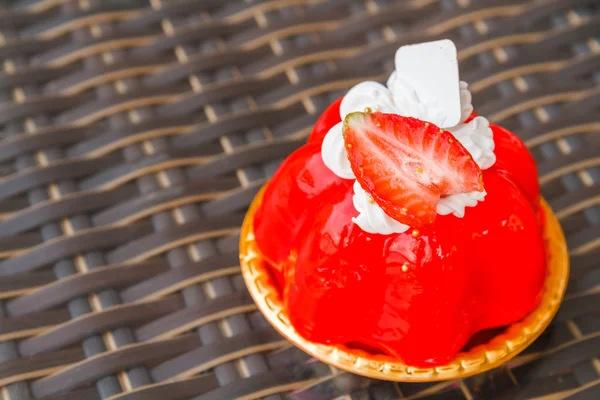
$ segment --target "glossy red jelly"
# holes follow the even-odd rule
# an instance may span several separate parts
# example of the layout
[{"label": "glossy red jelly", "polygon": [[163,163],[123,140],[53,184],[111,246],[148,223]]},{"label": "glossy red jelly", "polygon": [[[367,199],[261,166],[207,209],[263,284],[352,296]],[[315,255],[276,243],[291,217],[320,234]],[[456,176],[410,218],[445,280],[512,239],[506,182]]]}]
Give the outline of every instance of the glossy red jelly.
[{"label": "glossy red jelly", "polygon": [[286,309],[293,326],[306,339],[318,343],[351,345],[385,353],[414,366],[433,366],[448,363],[477,331],[515,323],[532,310],[540,300],[546,270],[538,204],[539,192],[535,163],[522,142],[513,134],[499,127],[493,127],[498,162],[482,174],[487,197],[475,207],[467,208],[465,217],[437,216],[434,223],[421,230],[410,230],[402,234],[384,235],[366,233],[350,220],[357,215],[352,202],[352,181],[339,178],[324,166],[320,153],[321,142],[329,128],[340,121],[338,100],[319,119],[307,145],[293,153],[282,165],[268,185],[261,206],[256,213],[254,226],[257,243],[281,284]]}]

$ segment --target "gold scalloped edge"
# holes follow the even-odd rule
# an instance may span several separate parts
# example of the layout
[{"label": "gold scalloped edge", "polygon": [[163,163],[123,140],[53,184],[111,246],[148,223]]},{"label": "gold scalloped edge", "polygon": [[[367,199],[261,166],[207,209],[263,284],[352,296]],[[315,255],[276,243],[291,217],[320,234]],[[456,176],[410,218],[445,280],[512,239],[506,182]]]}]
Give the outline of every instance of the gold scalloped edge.
[{"label": "gold scalloped edge", "polygon": [[254,216],[262,200],[264,186],[253,201],[243,223],[240,242],[240,261],[242,273],[247,287],[257,306],[272,326],[293,344],[305,352],[327,364],[352,373],[376,379],[400,381],[425,382],[458,379],[483,372],[497,367],[507,362],[525,349],[547,328],[557,311],[563,298],[567,286],[569,273],[569,258],[565,238],[558,220],[544,199],[540,200],[546,219],[546,223],[544,235],[548,268],[543,297],[538,307],[520,321],[511,325],[507,330],[495,337],[487,343],[458,354],[452,361],[445,365],[429,368],[420,368],[408,365],[390,357],[381,355],[374,355],[342,346],[324,345],[311,342],[299,335],[289,321],[278,292],[271,284],[253,233]]}]

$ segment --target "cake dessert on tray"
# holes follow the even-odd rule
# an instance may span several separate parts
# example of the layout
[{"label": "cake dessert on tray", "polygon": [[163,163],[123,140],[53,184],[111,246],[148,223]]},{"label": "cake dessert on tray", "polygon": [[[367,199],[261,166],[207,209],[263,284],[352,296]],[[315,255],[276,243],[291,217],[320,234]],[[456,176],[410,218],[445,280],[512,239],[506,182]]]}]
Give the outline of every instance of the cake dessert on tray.
[{"label": "cake dessert on tray", "polygon": [[458,378],[487,370],[508,361],[538,337],[552,319],[562,299],[568,277],[568,259],[564,238],[557,220],[540,195],[536,164],[520,138],[474,112],[467,83],[460,81],[456,49],[452,41],[445,40],[401,47],[396,54],[396,68],[386,83],[359,82],[320,116],[306,145],[289,156],[253,202],[243,225],[240,247],[241,266],[250,293],[269,322],[291,342],[320,360],[351,372],[380,379],[426,381]]}]

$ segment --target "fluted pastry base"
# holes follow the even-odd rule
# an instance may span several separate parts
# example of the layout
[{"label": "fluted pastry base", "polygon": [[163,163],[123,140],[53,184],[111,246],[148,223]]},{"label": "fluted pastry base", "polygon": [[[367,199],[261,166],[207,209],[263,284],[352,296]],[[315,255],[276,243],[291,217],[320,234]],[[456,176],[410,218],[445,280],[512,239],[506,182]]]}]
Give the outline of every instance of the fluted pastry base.
[{"label": "fluted pastry base", "polygon": [[253,230],[253,223],[255,214],[262,201],[263,189],[256,196],[247,214],[242,227],[240,246],[240,260],[242,272],[247,287],[259,309],[273,327],[293,344],[312,356],[328,364],[355,374],[382,380],[424,382],[457,379],[487,371],[505,363],[517,355],[533,342],[547,327],[558,310],[567,286],[569,271],[569,259],[565,238],[558,220],[546,202],[541,200],[546,219],[545,236],[548,272],[545,283],[543,298],[539,306],[523,319],[509,327],[486,343],[460,353],[448,364],[430,368],[419,368],[405,364],[389,356],[372,354],[340,345],[324,345],[311,342],[299,335],[290,323],[283,306],[283,302],[277,290],[271,283],[271,279],[256,242]]}]

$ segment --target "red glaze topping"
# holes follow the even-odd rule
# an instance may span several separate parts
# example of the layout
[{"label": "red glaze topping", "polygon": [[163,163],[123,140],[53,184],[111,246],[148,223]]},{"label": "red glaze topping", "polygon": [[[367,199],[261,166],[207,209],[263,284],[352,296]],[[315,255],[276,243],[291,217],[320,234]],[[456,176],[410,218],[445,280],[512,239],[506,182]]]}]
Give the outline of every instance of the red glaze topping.
[{"label": "red glaze topping", "polygon": [[327,108],[316,122],[310,135],[308,140],[308,144],[317,144],[321,145],[325,136],[332,126],[336,125],[337,123],[341,122],[340,111],[340,107],[343,97],[341,97],[334,102]]},{"label": "red glaze topping", "polygon": [[293,153],[287,158],[274,175],[271,181],[276,184],[269,184],[265,191],[262,206],[256,211],[256,221],[267,221],[255,224],[255,236],[260,237],[261,249],[266,259],[274,266],[279,266],[287,257],[290,251],[292,243],[302,225],[306,220],[309,209],[317,206],[318,197],[330,191],[337,191],[344,190],[350,186],[351,182],[339,178],[326,167],[322,160],[320,152],[320,144],[307,144]]},{"label": "red glaze topping", "polygon": [[470,122],[478,116],[477,112],[474,109],[474,111],[472,111],[471,115],[465,120],[465,124],[466,123]]},{"label": "red glaze topping", "polygon": [[533,205],[537,205],[539,201],[540,189],[536,164],[532,156],[521,139],[509,131],[499,126],[490,124],[494,137],[495,147],[494,152],[497,158],[495,163],[491,169],[506,174],[512,181],[518,185],[525,195]]},{"label": "red glaze topping", "polygon": [[326,168],[321,158],[320,147],[324,132],[339,121],[339,104],[329,108],[319,121],[330,121],[314,132],[308,144],[293,154],[284,162],[267,187],[262,204],[255,217],[255,232],[257,243],[283,284],[283,299],[292,324],[304,338],[318,343],[343,344],[378,350],[415,366],[434,366],[449,362],[476,332],[488,328],[507,325],[521,319],[537,305],[545,276],[545,258],[540,226],[543,222],[537,201],[539,194],[536,171],[531,156],[515,135],[493,126],[498,163],[481,174],[487,195],[476,207],[468,207],[464,218],[438,215],[432,224],[400,234],[384,235],[366,233],[350,220],[358,214],[352,204],[352,181],[339,178]]}]

